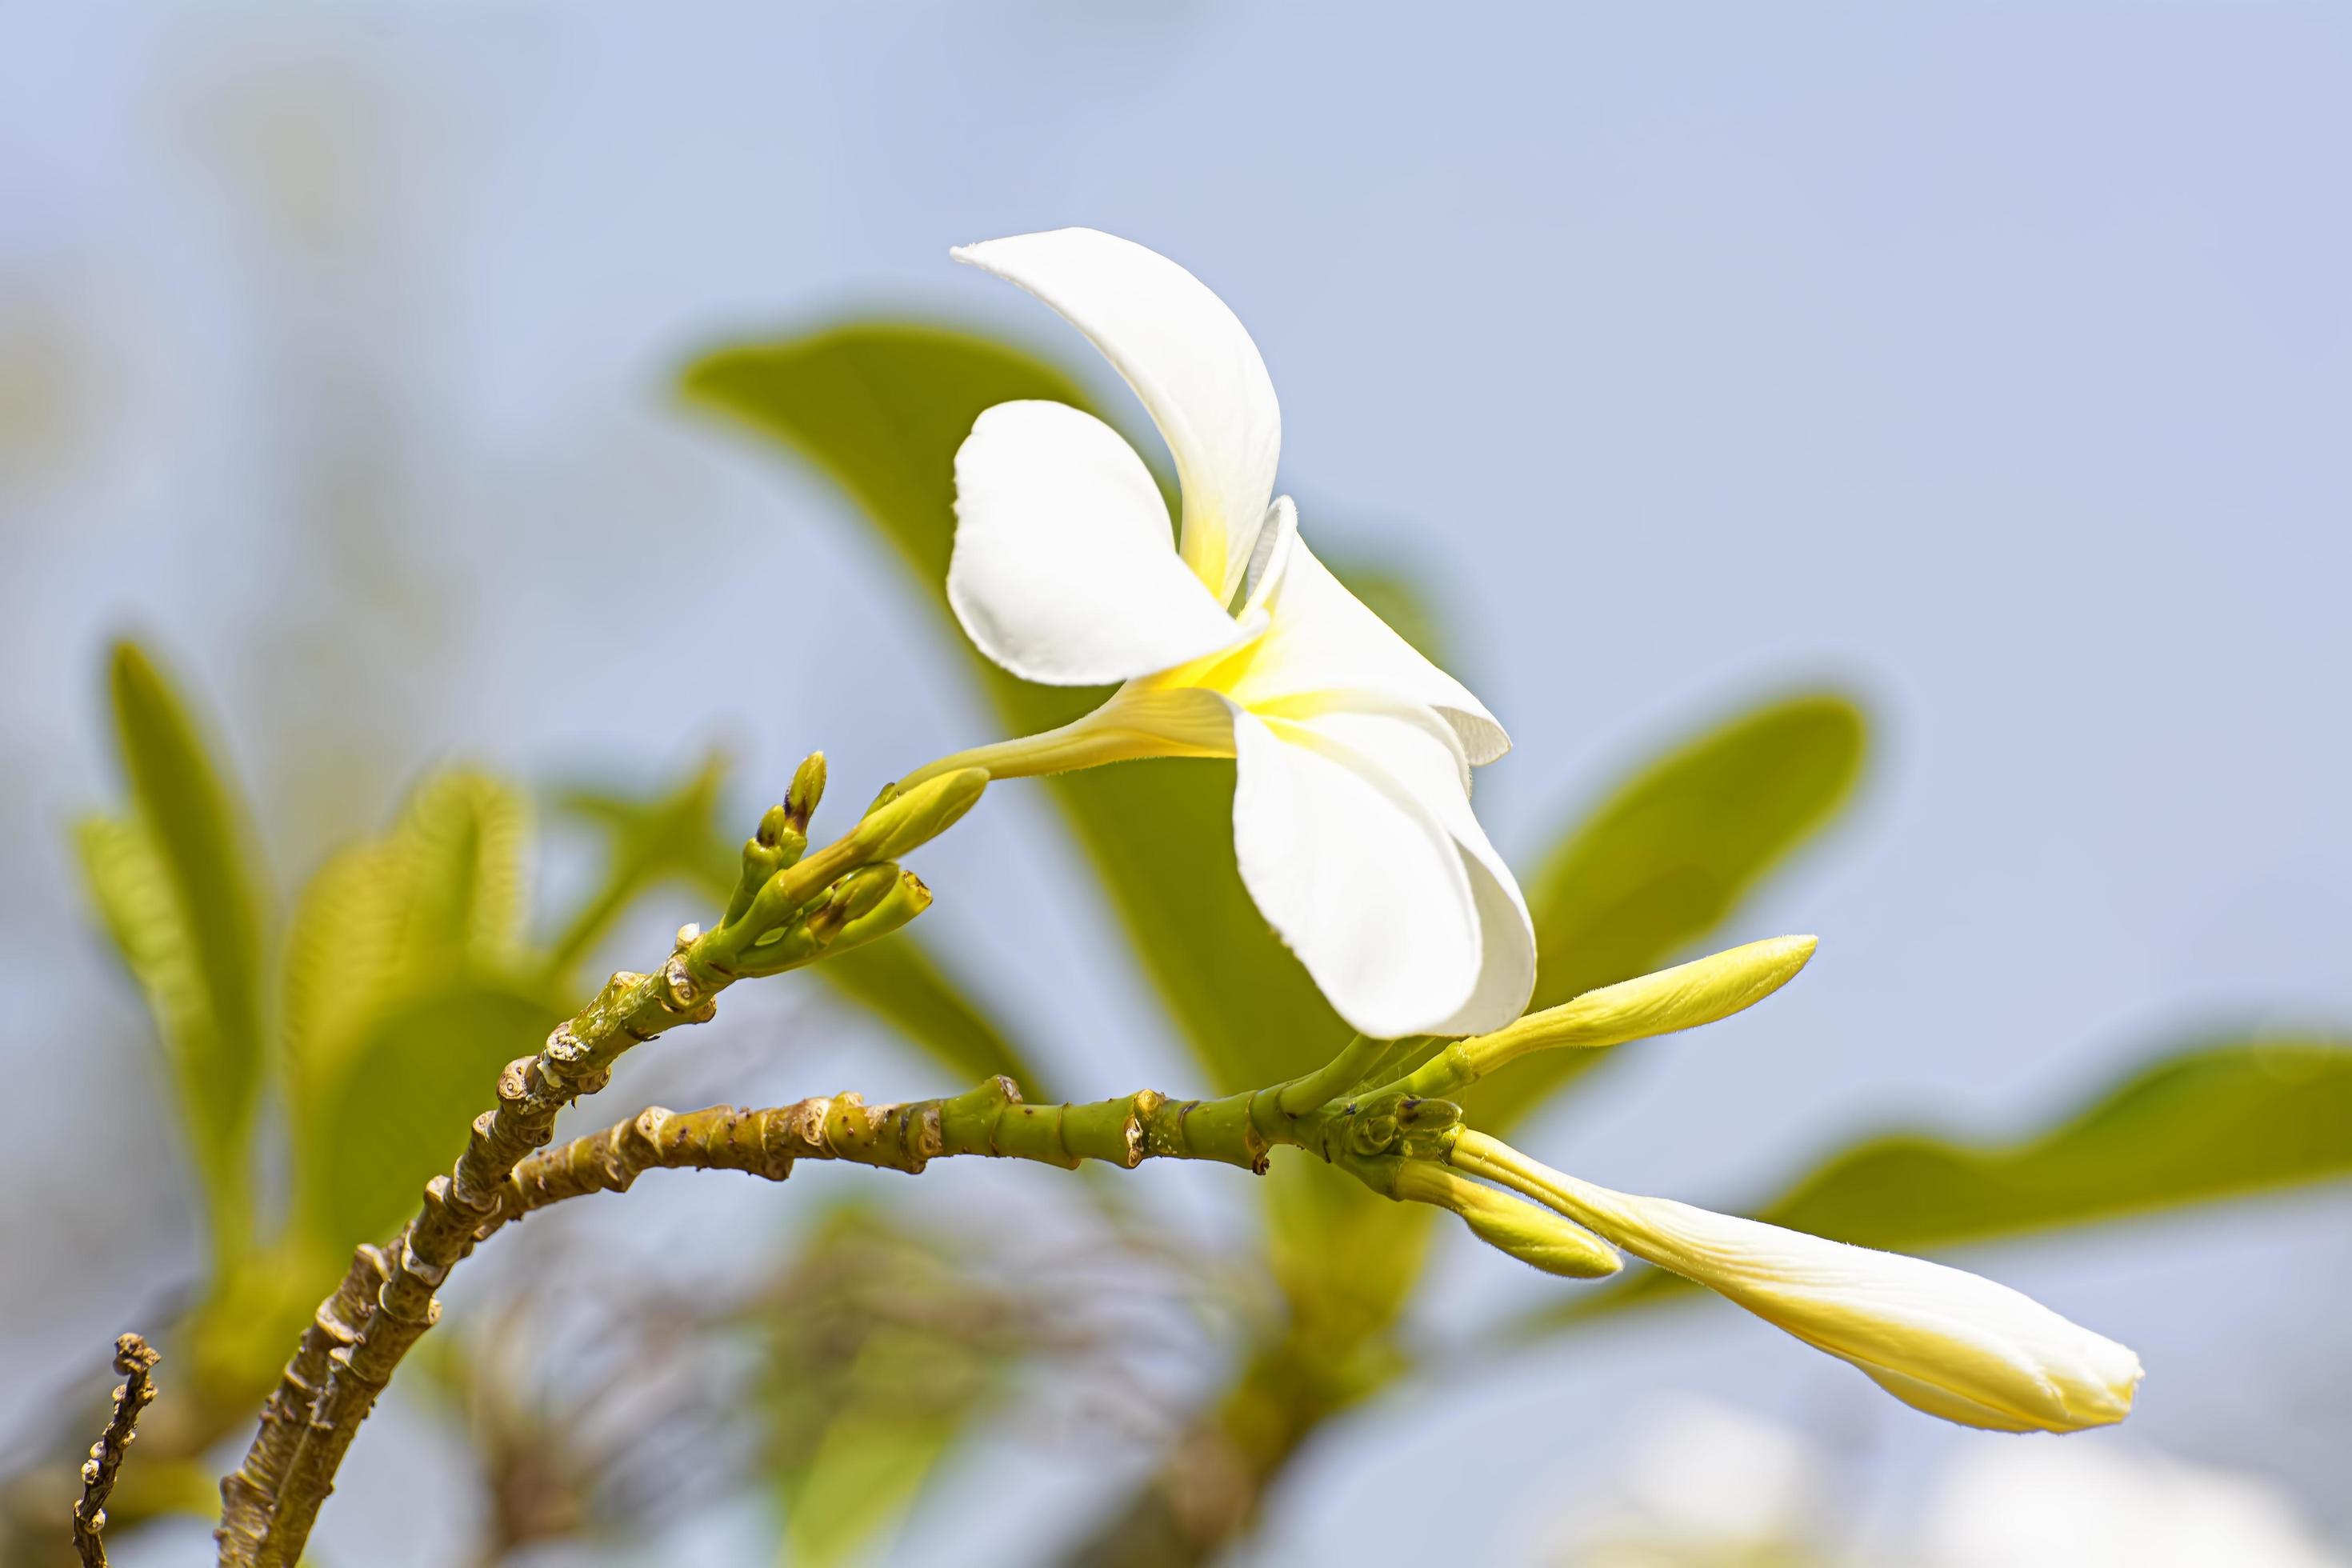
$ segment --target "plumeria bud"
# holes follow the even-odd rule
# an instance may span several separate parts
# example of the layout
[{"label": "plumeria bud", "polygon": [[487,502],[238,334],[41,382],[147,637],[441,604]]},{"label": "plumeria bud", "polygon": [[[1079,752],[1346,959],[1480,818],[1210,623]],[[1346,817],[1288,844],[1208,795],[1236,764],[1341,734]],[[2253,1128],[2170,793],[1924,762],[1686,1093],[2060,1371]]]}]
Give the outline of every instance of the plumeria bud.
[{"label": "plumeria bud", "polygon": [[1563,1277],[1586,1279],[1608,1277],[1622,1268],[1622,1259],[1611,1247],[1582,1226],[1555,1214],[1427,1161],[1408,1159],[1398,1166],[1392,1191],[1397,1198],[1447,1208],[1461,1217],[1478,1239],[1540,1270]]},{"label": "plumeria bud", "polygon": [[860,860],[868,863],[899,858],[952,826],[977,802],[991,778],[985,769],[964,768],[933,778],[879,805],[855,830],[850,839]]},{"label": "plumeria bud", "polygon": [[1526,1016],[1503,1029],[1462,1042],[1462,1050],[1479,1077],[1529,1051],[1563,1047],[1600,1047],[1669,1033],[1717,1021],[1747,1008],[1780,988],[1804,967],[1817,948],[1818,938],[1801,934],[1761,941],[1581,994],[1562,1005]]},{"label": "plumeria bud", "polygon": [[794,826],[788,805],[772,805],[762,816],[753,837],[743,844],[740,879],[719,924],[731,926],[748,911],[761,889],[781,870],[797,863],[806,849],[806,838],[801,827]]},{"label": "plumeria bud", "polygon": [[843,952],[893,933],[929,908],[934,895],[915,873],[894,868],[892,878],[867,907],[852,915],[828,945],[827,952]]},{"label": "plumeria bud", "polygon": [[1913,1408],[1966,1426],[1996,1430],[2066,1432],[2116,1423],[2128,1415],[2143,1368],[2131,1350],[2074,1323],[2013,1289],[1964,1271],[1906,1256],[1855,1247],[1665,1200],[1617,1194],[1547,1168],[1490,1137],[1465,1131],[1453,1146],[1452,1162],[1462,1171],[1506,1183],[1653,1263],[1705,1286],[1816,1348],[1848,1362]]},{"label": "plumeria bud", "polygon": [[851,921],[868,913],[898,887],[901,870],[895,863],[884,862],[865,866],[836,882],[824,907],[810,917],[809,925],[822,937],[839,931]]},{"label": "plumeria bud", "polygon": [[803,835],[826,787],[827,766],[824,752],[819,751],[811,753],[798,767],[789,789],[783,809],[793,828]]}]

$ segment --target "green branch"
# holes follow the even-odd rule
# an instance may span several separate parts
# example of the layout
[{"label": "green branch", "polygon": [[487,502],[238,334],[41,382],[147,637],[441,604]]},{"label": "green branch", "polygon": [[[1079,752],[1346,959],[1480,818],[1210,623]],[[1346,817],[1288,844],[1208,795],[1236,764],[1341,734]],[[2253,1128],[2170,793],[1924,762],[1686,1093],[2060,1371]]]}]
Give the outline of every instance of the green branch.
[{"label": "green branch", "polygon": [[625,1191],[649,1168],[735,1170],[782,1182],[799,1160],[842,1161],[918,1174],[934,1159],[961,1156],[1021,1159],[1074,1169],[1089,1158],[1129,1169],[1153,1158],[1212,1161],[1262,1173],[1273,1145],[1298,1142],[1297,1123],[1271,1110],[1272,1096],[1248,1093],[1214,1100],[1174,1100],[1151,1089],[1087,1104],[1028,1105],[1011,1079],[999,1076],[960,1096],[871,1107],[854,1092],[759,1110],[721,1105],[683,1113],[655,1106],[628,1121],[533,1155],[517,1166],[482,1237],[551,1204],[596,1192]]}]

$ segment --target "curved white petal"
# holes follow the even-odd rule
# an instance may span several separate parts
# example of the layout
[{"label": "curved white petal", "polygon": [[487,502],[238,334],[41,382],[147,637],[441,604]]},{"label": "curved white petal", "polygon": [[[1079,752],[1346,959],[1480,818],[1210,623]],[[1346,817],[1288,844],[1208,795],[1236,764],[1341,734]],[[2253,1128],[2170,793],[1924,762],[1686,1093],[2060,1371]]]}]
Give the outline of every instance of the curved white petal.
[{"label": "curved white petal", "polygon": [[1262,911],[1344,1020],[1368,1037],[1388,1038],[1428,1031],[1459,1012],[1479,980],[1480,943],[1476,900],[1463,856],[1441,823],[1396,782],[1349,751],[1283,719],[1266,721],[1235,708],[1232,731],[1238,768],[1233,816],[1241,878]]},{"label": "curved white petal", "polygon": [[1477,982],[1457,1010],[1418,1031],[1444,1035],[1477,1035],[1502,1027],[1522,1016],[1531,997],[1537,973],[1537,946],[1531,918],[1512,872],[1486,837],[1473,810],[1463,782],[1467,770],[1458,736],[1439,715],[1425,709],[1390,706],[1372,694],[1328,694],[1310,702],[1276,705],[1276,710],[1294,713],[1287,724],[1347,752],[1360,768],[1381,772],[1438,821],[1455,846],[1470,882],[1480,954]]},{"label": "curved white petal", "polygon": [[1248,333],[1223,301],[1181,267],[1140,245],[1091,229],[1071,228],[993,240],[954,249],[953,257],[1017,284],[1055,310],[1095,342],[1140,399],[1171,450],[1183,498],[1181,556],[1220,605],[1229,603],[1245,568],[1271,496],[1280,442],[1279,409],[1264,363]]},{"label": "curved white petal", "polygon": [[1456,838],[1471,878],[1481,937],[1481,964],[1477,984],[1463,1006],[1427,1033],[1448,1036],[1478,1035],[1506,1026],[1523,1014],[1531,999],[1537,974],[1537,946],[1530,916],[1514,877],[1481,833],[1474,845]]},{"label": "curved white petal", "polygon": [[1123,438],[1097,418],[1059,403],[1027,401],[999,405],[982,413],[955,458],[957,525],[947,585],[950,603],[973,643],[994,662],[1028,680],[1064,685],[1095,685],[1164,669],[1233,644],[1246,634],[1192,575],[1170,546],[1165,505],[1141,460]]},{"label": "curved white petal", "polygon": [[[1484,765],[1508,752],[1510,739],[1492,715],[1463,685],[1430,661],[1359,600],[1314,556],[1303,539],[1294,536],[1274,543],[1248,604],[1269,611],[1272,626],[1226,689],[1246,706],[1343,689],[1374,690],[1390,700],[1433,708],[1454,728],[1470,764]],[[1270,527],[1295,531],[1295,511],[1285,497],[1269,515]]]}]

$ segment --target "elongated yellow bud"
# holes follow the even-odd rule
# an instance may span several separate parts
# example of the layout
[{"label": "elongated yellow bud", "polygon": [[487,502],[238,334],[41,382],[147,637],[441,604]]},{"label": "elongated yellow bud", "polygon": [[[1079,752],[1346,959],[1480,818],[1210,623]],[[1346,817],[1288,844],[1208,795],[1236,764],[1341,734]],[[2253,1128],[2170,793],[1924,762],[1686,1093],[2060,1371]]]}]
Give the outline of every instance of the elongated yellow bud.
[{"label": "elongated yellow bud", "polygon": [[1542,1271],[1573,1279],[1600,1279],[1617,1272],[1623,1265],[1617,1252],[1586,1228],[1547,1210],[1424,1160],[1406,1160],[1398,1169],[1393,1190],[1398,1198],[1445,1208],[1459,1215],[1480,1240]]},{"label": "elongated yellow bud", "polygon": [[855,829],[847,841],[862,862],[896,860],[947,829],[969,811],[989,783],[990,775],[983,768],[966,768],[931,779],[881,804]]},{"label": "elongated yellow bud", "polygon": [[1597,1047],[1665,1034],[1717,1021],[1749,1006],[1780,988],[1804,967],[1818,945],[1818,938],[1803,934],[1764,940],[1581,994],[1560,1005],[1526,1016],[1497,1032],[1461,1041],[1460,1047],[1475,1074],[1480,1077],[1530,1051],[1561,1047]]},{"label": "elongated yellow bud", "polygon": [[1453,1148],[1456,1168],[1509,1184],[1647,1260],[1712,1289],[1817,1349],[1851,1363],[1905,1404],[1958,1424],[1995,1430],[2065,1432],[2116,1423],[2128,1415],[2143,1369],[2133,1352],[1991,1280],[1926,1260],[1859,1247],[1673,1202],[1615,1193],[1551,1170],[1485,1134],[1465,1131]]},{"label": "elongated yellow bud", "polygon": [[[888,886],[877,897],[862,897],[860,906],[848,909],[846,921],[828,946],[829,952],[845,952],[898,931],[929,908],[934,895],[915,873],[892,867]],[[868,868],[870,872],[887,868]]]},{"label": "elongated yellow bud", "polygon": [[824,791],[827,771],[825,753],[821,751],[811,753],[796,769],[783,807],[791,826],[804,835]]}]

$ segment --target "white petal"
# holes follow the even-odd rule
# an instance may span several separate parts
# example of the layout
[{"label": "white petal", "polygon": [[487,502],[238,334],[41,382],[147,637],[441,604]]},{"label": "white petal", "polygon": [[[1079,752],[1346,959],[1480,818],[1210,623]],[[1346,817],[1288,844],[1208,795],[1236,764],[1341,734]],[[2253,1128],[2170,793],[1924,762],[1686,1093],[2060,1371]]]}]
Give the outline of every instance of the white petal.
[{"label": "white petal", "polygon": [[1478,1034],[1502,1027],[1522,1016],[1531,997],[1536,976],[1537,950],[1531,918],[1514,876],[1485,834],[1464,791],[1467,767],[1457,734],[1436,714],[1426,709],[1392,706],[1368,693],[1327,694],[1307,704],[1278,704],[1276,710],[1295,713],[1290,723],[1349,752],[1360,768],[1376,769],[1387,776],[1441,824],[1454,843],[1470,881],[1480,950],[1479,978],[1460,1009],[1420,1031],[1444,1035]]},{"label": "white petal", "polygon": [[1368,1037],[1389,1038],[1427,1031],[1460,1010],[1479,979],[1480,948],[1476,902],[1464,858],[1440,822],[1389,777],[1363,765],[1355,754],[1279,719],[1269,722],[1236,708],[1232,727],[1238,768],[1234,808],[1236,853],[1243,879],[1259,908],[1346,1022]]},{"label": "white petal", "polygon": [[[1252,649],[1246,670],[1228,688],[1230,696],[1254,708],[1274,700],[1339,689],[1370,689],[1396,701],[1433,708],[1452,725],[1471,764],[1484,765],[1508,752],[1509,738],[1489,711],[1459,682],[1430,661],[1346,589],[1298,537],[1275,544],[1249,604],[1271,613],[1269,635]],[[1271,527],[1295,530],[1295,512],[1287,497],[1274,508]]]},{"label": "white petal", "polygon": [[1481,964],[1478,981],[1470,997],[1457,1012],[1427,1032],[1441,1035],[1474,1035],[1502,1028],[1525,1013],[1537,978],[1537,946],[1529,913],[1514,877],[1480,832],[1473,844],[1456,837],[1471,877],[1481,936]]},{"label": "white petal", "polygon": [[1165,505],[1141,460],[1122,437],[1097,418],[1061,404],[1029,400],[996,405],[982,413],[955,458],[957,526],[948,580],[948,599],[971,638],[992,660],[1028,680],[1064,685],[1095,685],[1163,669],[1229,646],[1246,634],[1185,568],[1170,545]]},{"label": "white petal", "polygon": [[1229,603],[1246,566],[1271,496],[1280,442],[1279,409],[1264,363],[1247,332],[1223,302],[1184,268],[1139,244],[1090,229],[1070,228],[995,240],[957,248],[952,256],[1023,287],[1060,313],[1094,342],[1139,396],[1166,441],[1176,464],[1183,502],[1181,553],[1220,605]]}]

